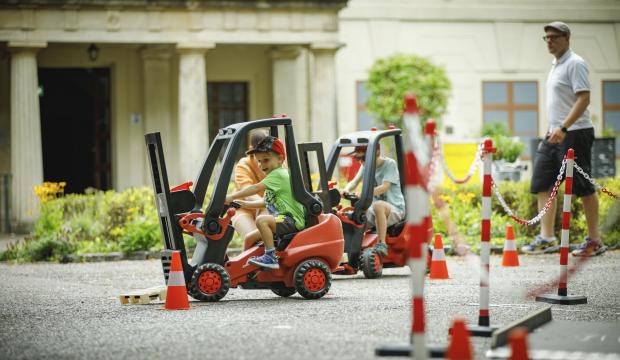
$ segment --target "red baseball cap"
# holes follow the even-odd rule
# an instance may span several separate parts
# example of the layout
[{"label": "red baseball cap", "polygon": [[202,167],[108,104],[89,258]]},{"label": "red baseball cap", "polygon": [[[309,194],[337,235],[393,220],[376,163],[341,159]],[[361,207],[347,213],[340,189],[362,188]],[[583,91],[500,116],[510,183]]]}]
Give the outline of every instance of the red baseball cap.
[{"label": "red baseball cap", "polygon": [[266,136],[263,140],[258,143],[256,147],[246,152],[247,155],[253,154],[255,153],[274,152],[286,158],[286,154],[285,147],[283,143],[279,138],[272,136]]}]

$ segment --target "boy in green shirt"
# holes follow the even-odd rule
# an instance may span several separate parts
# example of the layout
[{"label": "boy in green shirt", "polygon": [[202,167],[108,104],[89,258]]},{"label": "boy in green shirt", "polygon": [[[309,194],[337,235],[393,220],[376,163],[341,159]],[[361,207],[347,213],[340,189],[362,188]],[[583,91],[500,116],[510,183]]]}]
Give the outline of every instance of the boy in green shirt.
[{"label": "boy in green shirt", "polygon": [[266,175],[262,181],[227,196],[225,202],[229,203],[236,199],[242,199],[260,192],[264,191],[265,195],[263,200],[248,201],[244,200],[235,200],[244,208],[254,209],[266,207],[270,214],[257,216],[256,221],[257,229],[247,234],[244,242],[250,247],[261,239],[265,245],[265,254],[259,257],[251,258],[248,262],[255,265],[272,269],[279,269],[279,264],[275,255],[274,234],[279,237],[302,230],[305,226],[305,207],[293,197],[290,181],[289,172],[282,167],[286,157],[285,148],[281,140],[272,136],[266,136],[254,149],[250,150],[245,154],[254,154],[260,168]]}]

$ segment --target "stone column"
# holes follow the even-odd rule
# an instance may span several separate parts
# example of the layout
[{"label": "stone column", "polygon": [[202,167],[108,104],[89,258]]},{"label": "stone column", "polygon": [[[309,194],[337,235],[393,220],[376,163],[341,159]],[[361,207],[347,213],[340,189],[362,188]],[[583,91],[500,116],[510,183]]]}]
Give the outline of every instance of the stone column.
[{"label": "stone column", "polygon": [[311,45],[310,49],[313,55],[313,63],[310,74],[311,90],[311,111],[310,140],[323,142],[324,151],[329,151],[333,143],[339,135],[336,106],[337,102],[336,95],[336,85],[335,54],[342,44],[336,43],[316,43]]},{"label": "stone column", "polygon": [[208,150],[208,131],[206,81],[205,53],[216,45],[205,43],[178,43],[177,48],[179,55],[179,75],[178,128],[178,145],[180,149],[179,170],[181,181],[193,181],[203,163]]},{"label": "stone column", "polygon": [[47,46],[46,42],[34,43],[9,42],[8,46],[11,53],[10,103],[11,109],[11,171],[12,175],[11,192],[11,211],[13,224],[12,228],[19,232],[30,230],[39,215],[39,202],[34,193],[34,186],[39,185],[43,182],[43,170],[42,147],[36,54],[38,50]]},{"label": "stone column", "polygon": [[[149,46],[144,48],[141,52],[143,63],[144,126],[144,133],[161,132],[163,148],[167,159],[173,159],[170,155],[172,153],[172,146],[177,144],[176,139],[172,139],[173,133],[171,129],[172,114],[171,109],[171,92],[170,65],[171,49],[166,46]],[[175,165],[175,161],[167,161],[167,166],[169,179],[177,170]],[[145,183],[150,184],[149,175],[150,171],[148,161],[148,157],[145,157],[145,173],[147,176]],[[141,148],[145,149],[143,143]]]},{"label": "stone column", "polygon": [[308,98],[309,93],[308,86],[308,57],[307,50],[299,46],[282,46],[273,48],[271,52],[273,71],[273,111],[275,115],[279,115],[286,114],[292,118],[296,142],[302,142],[309,141],[308,122],[309,113]]}]

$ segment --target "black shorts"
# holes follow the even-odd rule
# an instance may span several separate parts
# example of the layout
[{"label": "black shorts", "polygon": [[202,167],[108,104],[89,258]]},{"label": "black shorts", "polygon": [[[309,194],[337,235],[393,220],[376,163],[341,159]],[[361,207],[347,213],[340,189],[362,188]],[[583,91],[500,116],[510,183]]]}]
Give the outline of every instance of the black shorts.
[{"label": "black shorts", "polygon": [[292,217],[288,215],[279,215],[274,217],[276,222],[276,232],[275,236],[280,237],[288,234],[293,233],[298,231],[295,225],[295,223]]},{"label": "black shorts", "polygon": [[[547,192],[551,191],[556,181],[563,159],[569,148],[574,149],[575,157],[575,163],[579,165],[588,175],[591,175],[591,151],[594,140],[594,128],[576,130],[567,132],[564,140],[558,144],[552,144],[548,143],[548,135],[539,145],[536,154],[530,190],[531,193]],[[579,197],[591,195],[595,192],[594,186],[575,170],[573,171],[573,194]],[[563,180],[565,176],[565,171],[562,175]]]}]

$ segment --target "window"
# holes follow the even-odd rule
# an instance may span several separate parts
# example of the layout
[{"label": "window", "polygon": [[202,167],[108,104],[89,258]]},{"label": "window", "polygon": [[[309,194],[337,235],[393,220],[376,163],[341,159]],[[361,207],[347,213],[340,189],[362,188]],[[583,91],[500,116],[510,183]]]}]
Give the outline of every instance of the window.
[{"label": "window", "polygon": [[356,81],[356,103],[357,125],[357,130],[370,130],[370,128],[377,126],[375,120],[372,116],[367,110],[366,106],[368,99],[368,92],[366,88],[366,81]]},{"label": "window", "polygon": [[209,138],[211,142],[214,139],[219,129],[232,124],[250,120],[248,117],[248,82],[207,82],[208,111],[209,131]]},{"label": "window", "polygon": [[615,133],[616,139],[616,146],[615,144],[616,157],[620,157],[620,81],[603,81],[603,128],[611,130]]},{"label": "window", "polygon": [[509,81],[499,82],[483,82],[483,123],[501,123],[505,125],[511,135],[518,136],[528,149],[530,141],[538,136],[538,95],[537,82],[533,81],[523,81],[513,82]]}]

